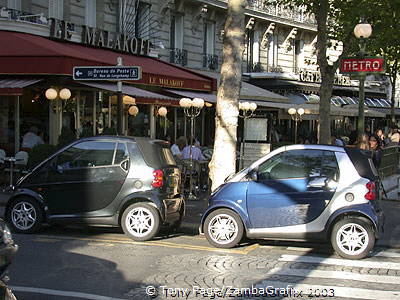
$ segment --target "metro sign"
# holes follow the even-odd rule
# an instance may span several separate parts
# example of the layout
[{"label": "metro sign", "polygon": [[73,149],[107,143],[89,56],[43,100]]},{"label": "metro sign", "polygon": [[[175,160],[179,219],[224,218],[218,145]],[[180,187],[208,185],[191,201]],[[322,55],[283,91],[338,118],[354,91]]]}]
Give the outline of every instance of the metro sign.
[{"label": "metro sign", "polygon": [[385,62],[384,58],[378,57],[366,57],[362,58],[354,57],[348,57],[341,60],[340,67],[340,72],[343,73],[355,74],[364,73],[381,73],[385,72]]}]

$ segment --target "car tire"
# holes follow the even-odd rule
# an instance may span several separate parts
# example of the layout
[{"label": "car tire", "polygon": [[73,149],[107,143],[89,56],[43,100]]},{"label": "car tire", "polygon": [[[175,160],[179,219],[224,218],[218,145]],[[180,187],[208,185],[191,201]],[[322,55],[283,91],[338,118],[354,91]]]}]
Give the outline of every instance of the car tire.
[{"label": "car tire", "polygon": [[13,231],[19,233],[32,233],[36,232],[40,229],[43,222],[43,211],[36,200],[32,198],[28,197],[19,197],[12,201],[6,212],[6,219]]},{"label": "car tire", "polygon": [[370,221],[364,218],[351,217],[342,219],[336,223],[333,227],[331,235],[331,243],[337,254],[346,259],[361,259],[366,257],[374,247],[375,241],[375,235]]},{"label": "car tire", "polygon": [[217,209],[209,214],[205,220],[204,225],[204,231],[206,238],[210,244],[216,247],[221,248],[231,248],[235,246],[242,240],[244,232],[244,227],[241,219],[236,213],[231,210],[227,209]]},{"label": "car tire", "polygon": [[133,204],[127,207],[123,213],[121,220],[121,225],[124,232],[127,235],[131,238],[136,241],[145,241],[150,240],[159,232],[160,226],[160,216],[158,211],[154,206],[142,202]]}]

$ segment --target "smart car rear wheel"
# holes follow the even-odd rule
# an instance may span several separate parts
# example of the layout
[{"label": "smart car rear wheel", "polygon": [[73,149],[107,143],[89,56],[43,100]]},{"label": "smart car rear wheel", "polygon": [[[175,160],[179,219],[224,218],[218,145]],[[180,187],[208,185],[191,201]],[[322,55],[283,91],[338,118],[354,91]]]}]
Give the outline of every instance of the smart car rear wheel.
[{"label": "smart car rear wheel", "polygon": [[219,209],[214,211],[208,215],[206,219],[204,224],[205,228],[205,235],[209,243],[216,247],[221,248],[231,248],[238,244],[242,239],[244,230],[242,222],[239,216],[234,212],[228,209]]},{"label": "smart car rear wheel", "polygon": [[137,241],[146,241],[152,239],[158,232],[160,228],[160,217],[157,209],[150,205],[146,203],[135,203],[126,208],[122,216],[121,223],[124,233],[131,237],[133,239]]},{"label": "smart car rear wheel", "polygon": [[367,256],[374,246],[375,242],[375,238],[371,223],[367,220],[363,218],[357,218],[354,217],[341,220],[334,225],[331,236],[331,242],[334,249],[340,256],[349,259],[361,259]]},{"label": "smart car rear wheel", "polygon": [[26,197],[22,197],[14,200],[11,204],[7,211],[6,219],[9,223],[14,231],[21,233],[32,233],[37,231],[41,226],[43,218],[42,210],[38,204],[34,199]]}]

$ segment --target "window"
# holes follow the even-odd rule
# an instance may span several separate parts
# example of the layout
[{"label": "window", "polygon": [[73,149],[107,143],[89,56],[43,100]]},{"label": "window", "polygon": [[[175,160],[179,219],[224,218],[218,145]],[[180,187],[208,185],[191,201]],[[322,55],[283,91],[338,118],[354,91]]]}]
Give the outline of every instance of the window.
[{"label": "window", "polygon": [[183,36],[184,20],[183,15],[173,15],[171,20],[170,37],[170,48],[172,49],[176,48],[181,49],[183,48]]},{"label": "window", "polygon": [[210,55],[214,54],[214,46],[215,40],[214,42],[215,34],[215,23],[213,22],[205,22],[204,25],[203,47],[203,53],[206,54],[210,54]]},{"label": "window", "polygon": [[294,60],[293,65],[294,65],[294,69],[295,73],[299,68],[303,68],[304,66],[304,41],[300,40],[295,40],[294,43],[294,57],[293,55]]},{"label": "window", "polygon": [[329,179],[338,180],[339,174],[336,158],[333,152],[317,150],[292,150],[280,153],[260,165],[258,171],[258,180],[279,179],[302,178],[321,177],[326,177]]},{"label": "window", "polygon": [[118,143],[116,151],[114,160],[114,164],[119,164],[128,158],[129,156],[126,145],[125,143]]},{"label": "window", "polygon": [[21,0],[8,0],[7,2],[7,6],[8,8],[16,10],[21,11]]},{"label": "window", "polygon": [[96,1],[90,0],[86,0],[85,11],[85,23],[87,26],[95,28],[96,26]]},{"label": "window", "polygon": [[276,35],[270,35],[268,39],[269,39],[269,41],[268,46],[269,44],[268,51],[268,65],[276,67],[278,64],[278,36]]},{"label": "window", "polygon": [[140,2],[137,9],[135,23],[135,29],[136,37],[138,37],[144,39],[150,39],[151,34],[150,17],[150,5],[147,3]]},{"label": "window", "polygon": [[111,142],[101,142],[89,141],[76,144],[61,153],[57,157],[57,171],[61,172],[65,170],[81,168],[95,167],[112,165],[115,147],[115,143]]},{"label": "window", "polygon": [[63,19],[63,0],[49,0],[49,18],[53,18],[61,20]]}]

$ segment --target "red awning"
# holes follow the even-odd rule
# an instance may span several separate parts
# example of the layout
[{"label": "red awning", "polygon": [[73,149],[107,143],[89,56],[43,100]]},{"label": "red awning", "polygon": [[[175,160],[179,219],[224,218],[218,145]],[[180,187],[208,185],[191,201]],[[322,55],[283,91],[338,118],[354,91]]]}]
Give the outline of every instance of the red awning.
[{"label": "red awning", "polygon": [[64,42],[60,42],[39,36],[16,32],[0,31],[0,74],[26,74],[67,75],[72,76],[73,67],[78,66],[109,66],[116,65],[117,61],[117,57],[122,57],[124,66],[140,66],[142,69],[142,79],[134,82],[138,84],[152,85],[170,88],[175,88],[205,91],[209,91],[216,90],[216,80],[208,77],[154,58],[124,54],[105,49],[88,47],[78,44]]},{"label": "red awning", "polygon": [[42,80],[43,79],[0,79],[0,95],[13,95],[17,96],[23,94],[23,88],[30,85],[34,84]]}]

